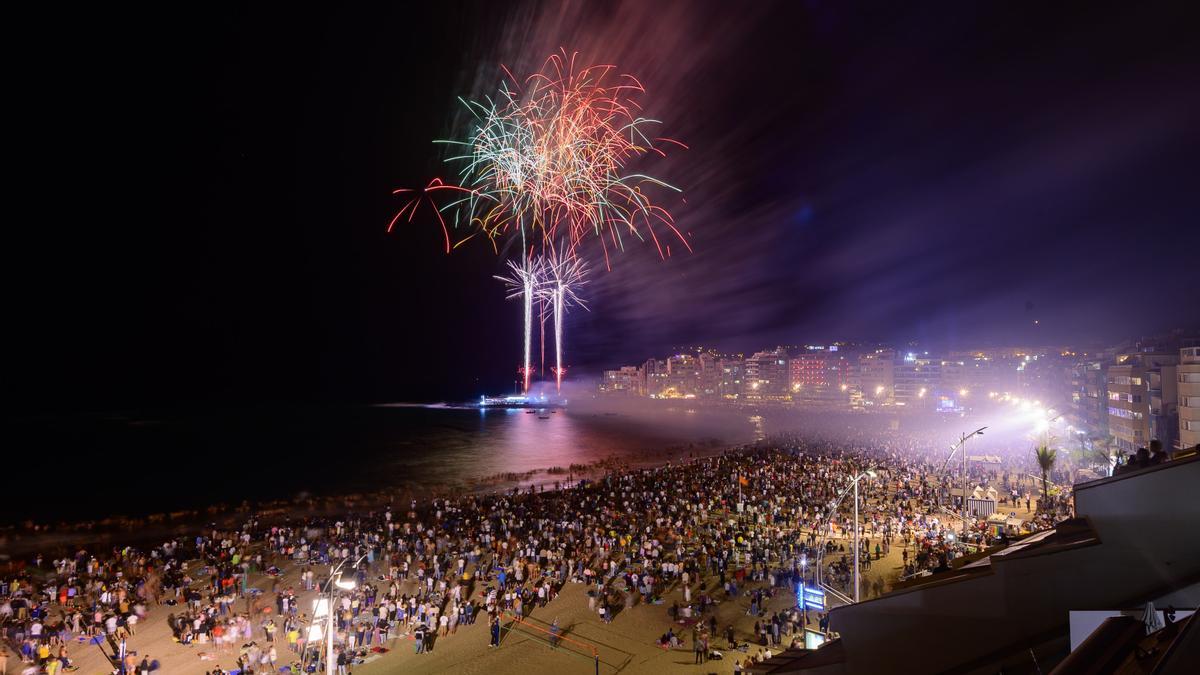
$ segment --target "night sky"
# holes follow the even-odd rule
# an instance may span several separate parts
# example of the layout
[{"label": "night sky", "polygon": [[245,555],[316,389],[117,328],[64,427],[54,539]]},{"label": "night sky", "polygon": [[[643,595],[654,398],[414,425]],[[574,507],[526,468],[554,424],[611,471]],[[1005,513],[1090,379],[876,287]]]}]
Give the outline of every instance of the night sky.
[{"label": "night sky", "polygon": [[10,143],[16,146],[5,252],[8,352],[5,388],[21,410],[45,412],[235,402],[436,400],[510,388],[520,356],[520,311],[492,278],[504,263],[483,243],[444,256],[437,222],[427,219],[384,232],[400,203],[390,192],[449,173],[433,140],[462,130],[457,97],[495,92],[502,64],[527,72],[560,46],[641,77],[646,111],[692,148],[646,168],[685,190],[686,201],[671,208],[696,250],[660,261],[649,247],[629,246],[588,290],[592,308],[568,317],[567,360],[576,374],[639,361],[685,343],[748,351],[777,344],[842,339],[920,341],[933,347],[1109,341],[1200,322],[1196,264],[1200,249],[1200,46],[1188,4],[953,3],[908,8],[904,3],[629,3],[392,3],[389,9],[194,6],[159,14],[112,7],[15,18],[8,28],[20,36],[8,98]]}]

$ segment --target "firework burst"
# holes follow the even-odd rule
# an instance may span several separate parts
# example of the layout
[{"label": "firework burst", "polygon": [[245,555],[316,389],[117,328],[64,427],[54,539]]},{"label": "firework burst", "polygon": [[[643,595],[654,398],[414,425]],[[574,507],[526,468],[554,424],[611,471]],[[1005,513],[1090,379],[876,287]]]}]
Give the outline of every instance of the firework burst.
[{"label": "firework burst", "polygon": [[668,210],[659,205],[652,195],[678,193],[680,189],[637,170],[645,157],[654,154],[665,157],[667,148],[687,146],[653,132],[661,122],[642,116],[637,98],[646,91],[635,76],[617,73],[615,65],[577,65],[577,55],[561,50],[544,61],[542,68],[519,81],[508,69],[496,95],[477,101],[461,100],[474,121],[466,137],[438,141],[454,149],[446,161],[458,168],[454,184],[436,178],[421,190],[395,190],[409,199],[389,223],[389,232],[404,217],[411,223],[420,207],[427,203],[441,225],[446,253],[482,233],[499,255],[502,241],[520,248],[521,259],[508,261],[508,275],[496,277],[507,284],[510,299],[522,299],[524,314],[523,388],[528,392],[532,373],[531,355],[534,299],[548,306],[554,329],[556,382],[560,388],[563,375],[563,317],[570,306],[586,307],[578,292],[586,284],[588,242],[598,242],[606,269],[611,269],[610,252],[623,250],[628,238],[652,242],[662,259],[672,254],[666,235],[692,250]]},{"label": "firework burst", "polygon": [[610,250],[622,250],[627,236],[653,242],[661,258],[670,254],[658,233],[664,229],[690,250],[686,237],[677,228],[670,213],[650,198],[655,191],[680,192],[677,187],[629,168],[650,152],[666,157],[665,148],[684,144],[652,134],[660,122],[640,115],[636,97],[645,90],[633,75],[614,75],[614,65],[576,66],[576,55],[563,52],[550,56],[540,70],[519,81],[507,71],[496,98],[463,102],[475,121],[468,138],[439,141],[458,149],[446,161],[459,166],[458,186],[466,192],[441,208],[454,224],[485,235],[494,242],[509,235],[519,236],[523,250],[553,247],[575,255],[589,237],[599,241],[607,268]]}]

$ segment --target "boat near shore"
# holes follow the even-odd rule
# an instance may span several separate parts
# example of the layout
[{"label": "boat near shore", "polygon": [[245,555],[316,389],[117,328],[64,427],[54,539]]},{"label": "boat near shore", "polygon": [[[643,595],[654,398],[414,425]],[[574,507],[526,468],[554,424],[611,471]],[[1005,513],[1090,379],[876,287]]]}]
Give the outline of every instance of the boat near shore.
[{"label": "boat near shore", "polygon": [[527,413],[564,408],[568,402],[564,399],[542,394],[536,395],[482,396],[477,400],[466,405],[483,409],[525,409]]}]

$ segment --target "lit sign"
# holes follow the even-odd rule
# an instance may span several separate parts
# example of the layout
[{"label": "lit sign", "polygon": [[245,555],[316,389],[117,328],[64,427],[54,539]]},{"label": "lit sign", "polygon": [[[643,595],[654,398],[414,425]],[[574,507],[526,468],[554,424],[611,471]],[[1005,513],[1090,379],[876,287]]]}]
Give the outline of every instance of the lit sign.
[{"label": "lit sign", "polygon": [[825,609],[825,592],[819,588],[807,586],[801,582],[797,589],[797,606],[806,607],[810,609],[821,611]]}]

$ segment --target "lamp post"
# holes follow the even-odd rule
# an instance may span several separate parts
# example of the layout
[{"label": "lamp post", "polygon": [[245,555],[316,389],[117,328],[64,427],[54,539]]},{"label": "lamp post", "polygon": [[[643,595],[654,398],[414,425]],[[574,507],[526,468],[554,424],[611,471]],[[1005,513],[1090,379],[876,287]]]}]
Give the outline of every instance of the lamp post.
[{"label": "lamp post", "polygon": [[[865,477],[875,477],[876,474],[873,467],[851,478],[852,485],[844,490],[835,501],[830,511],[831,515],[837,511],[838,506],[842,500],[852,490],[854,494],[854,543],[854,602],[858,603],[860,598],[859,549],[858,510],[858,482]],[[816,572],[816,579],[819,587],[821,580],[821,575],[824,552],[824,532],[822,538],[818,543],[819,548]]]},{"label": "lamp post", "polygon": [[852,483],[854,494],[854,546],[855,550],[854,557],[854,600],[857,604],[860,600],[860,569],[859,565],[860,545],[859,537],[860,537],[858,506],[859,502],[858,491],[858,484],[861,479],[865,477],[875,477],[875,471],[870,469],[861,473],[852,479]]},{"label": "lamp post", "polygon": [[[802,554],[801,559],[801,589],[807,589],[807,577],[806,573],[807,561],[806,555]],[[802,592],[801,602],[802,608],[804,625],[806,629],[808,624],[807,607],[807,599],[804,592]]]},{"label": "lamp post", "polygon": [[968,434],[961,434],[959,443],[950,447],[952,451],[943,467],[943,469],[961,448],[963,456],[961,479],[962,499],[961,508],[962,530],[962,538],[965,544],[967,529],[966,523],[967,519],[966,486],[967,488],[967,454],[965,448],[965,444],[968,439],[977,435],[983,435],[984,430],[989,427],[984,426]]},{"label": "lamp post", "polygon": [[[325,630],[325,647],[326,675],[336,675],[336,665],[334,641],[335,637],[335,625],[334,618],[336,589],[353,590],[356,586],[356,582],[352,579],[344,581],[341,577],[343,567],[350,558],[345,558],[331,569],[330,576],[326,583],[327,600]],[[350,568],[355,569],[368,556],[364,554],[357,558]],[[314,610],[314,621],[318,618]],[[319,609],[319,599],[317,607]]]}]

